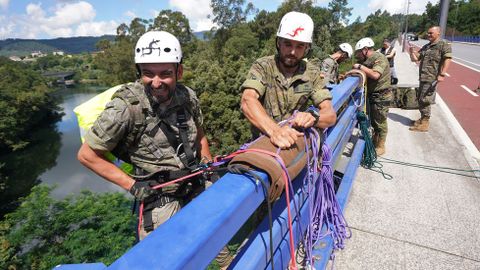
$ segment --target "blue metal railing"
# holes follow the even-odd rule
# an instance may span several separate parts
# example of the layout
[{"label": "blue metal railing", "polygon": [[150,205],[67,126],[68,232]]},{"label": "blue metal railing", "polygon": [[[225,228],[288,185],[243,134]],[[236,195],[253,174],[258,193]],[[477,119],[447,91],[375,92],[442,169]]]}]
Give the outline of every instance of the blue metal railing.
[{"label": "blue metal railing", "polygon": [[460,42],[475,43],[480,43],[480,36],[446,36],[445,38],[450,41]]},{"label": "blue metal railing", "polygon": [[[204,269],[216,256],[265,199],[262,186],[247,176],[228,173],[179,212],[108,267],[102,264],[89,264],[61,265],[55,269],[62,270],[94,269],[128,269]],[[348,159],[346,168],[339,174],[343,176],[337,192],[337,197],[343,210],[344,209],[352,186],[354,177],[362,156],[364,145],[363,140],[352,134],[356,124],[356,116],[357,108],[354,101],[358,104],[361,97],[359,79],[355,77],[349,77],[331,90],[333,97],[333,106],[339,115],[337,124],[329,130],[325,143],[329,145],[333,152],[332,163],[343,157]],[[270,260],[269,220],[263,220],[232,263],[229,269],[271,269]],[[274,254],[273,261],[276,269],[287,269],[290,258],[286,202],[283,194],[281,198],[275,202],[272,209],[273,223],[272,229]],[[301,190],[302,180],[292,182],[295,194],[291,200],[291,210],[296,243],[301,237],[307,228],[309,204]],[[316,269],[324,269],[332,249],[332,240],[327,238],[313,253],[322,259],[315,264]],[[343,154],[348,141],[354,145],[348,155]],[[268,176],[261,172],[257,173],[268,185]],[[300,216],[293,208],[295,204],[299,207]],[[296,178],[303,179],[305,170]]]}]

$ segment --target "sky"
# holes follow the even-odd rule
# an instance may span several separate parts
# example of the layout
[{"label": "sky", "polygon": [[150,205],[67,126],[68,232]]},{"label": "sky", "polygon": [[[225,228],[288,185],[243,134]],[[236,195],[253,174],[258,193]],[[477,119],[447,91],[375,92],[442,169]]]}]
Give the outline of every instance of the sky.
[{"label": "sky", "polygon": [[[147,19],[155,18],[161,10],[168,9],[182,12],[189,19],[191,28],[195,31],[209,30],[213,25],[211,20],[206,17],[211,14],[210,0],[118,0],[114,1],[106,0],[0,0],[0,39],[14,38],[43,39],[78,36],[97,36],[116,33],[116,28],[122,23],[129,24],[132,19],[136,17]],[[349,7],[353,8],[349,22],[353,22],[359,15],[363,20],[376,9],[386,10],[391,13],[404,13],[406,9],[406,1],[411,1],[409,13],[422,14],[428,0],[349,0]],[[257,9],[271,11],[276,10],[283,0],[272,0],[268,1],[254,0],[252,2]],[[315,0],[316,5],[323,7],[328,5],[329,0]],[[439,0],[429,0],[436,4]]]}]

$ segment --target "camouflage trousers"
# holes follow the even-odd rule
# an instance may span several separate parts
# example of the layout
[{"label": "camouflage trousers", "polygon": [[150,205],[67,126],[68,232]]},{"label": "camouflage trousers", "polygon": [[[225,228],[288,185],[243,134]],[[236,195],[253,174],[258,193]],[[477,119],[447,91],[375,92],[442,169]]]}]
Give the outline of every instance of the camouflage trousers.
[{"label": "camouflage trousers", "polygon": [[425,118],[430,118],[431,114],[431,105],[436,103],[435,102],[436,90],[436,86],[432,87],[432,82],[420,82],[419,88],[417,94],[417,98],[419,106],[419,110],[422,118],[427,117]]},{"label": "camouflage trousers", "polygon": [[389,108],[393,100],[393,93],[390,89],[386,89],[378,92],[370,93],[367,100],[367,110],[370,120],[372,126],[376,135],[377,133],[380,139],[386,139],[388,131],[387,118]]}]

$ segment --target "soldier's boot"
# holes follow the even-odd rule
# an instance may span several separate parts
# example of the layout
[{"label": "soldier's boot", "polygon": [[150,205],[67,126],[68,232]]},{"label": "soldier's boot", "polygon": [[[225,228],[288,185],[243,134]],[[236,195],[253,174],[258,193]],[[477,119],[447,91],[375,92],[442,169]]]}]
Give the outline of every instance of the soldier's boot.
[{"label": "soldier's boot", "polygon": [[384,138],[379,138],[375,149],[377,156],[381,156],[381,155],[385,154],[386,151],[385,146],[386,139]]},{"label": "soldier's boot", "polygon": [[429,128],[429,118],[425,117],[424,117],[419,125],[410,127],[409,130],[417,132],[427,132]]},{"label": "soldier's boot", "polygon": [[372,138],[372,141],[374,145],[374,147],[377,147],[378,145],[379,137],[377,133],[375,133]]},{"label": "soldier's boot", "polygon": [[411,122],[411,126],[414,127],[412,126],[416,126],[420,125],[421,121],[422,121],[422,117],[416,120]]}]

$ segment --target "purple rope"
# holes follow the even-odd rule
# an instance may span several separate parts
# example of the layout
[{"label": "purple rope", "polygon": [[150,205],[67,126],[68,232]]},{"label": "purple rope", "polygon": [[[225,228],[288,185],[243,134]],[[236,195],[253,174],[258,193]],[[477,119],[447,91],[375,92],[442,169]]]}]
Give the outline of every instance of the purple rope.
[{"label": "purple rope", "polygon": [[307,164],[308,174],[304,180],[304,184],[309,204],[309,210],[310,220],[304,241],[307,262],[312,266],[314,265],[312,253],[314,247],[322,239],[330,235],[333,240],[333,251],[330,259],[334,259],[334,252],[344,248],[345,239],[350,238],[350,231],[348,230],[346,221],[336,197],[334,189],[332,162],[332,151],[325,142],[322,147],[323,156],[321,172],[319,166],[317,153],[319,153],[320,141],[318,132],[314,131],[309,133],[311,150],[313,154],[311,160],[308,148],[306,148],[308,160]]}]

